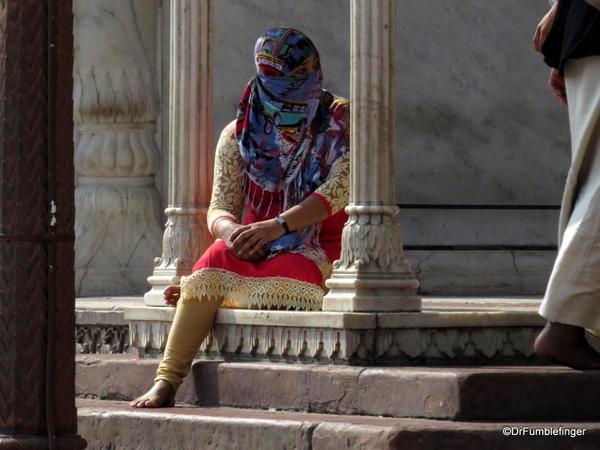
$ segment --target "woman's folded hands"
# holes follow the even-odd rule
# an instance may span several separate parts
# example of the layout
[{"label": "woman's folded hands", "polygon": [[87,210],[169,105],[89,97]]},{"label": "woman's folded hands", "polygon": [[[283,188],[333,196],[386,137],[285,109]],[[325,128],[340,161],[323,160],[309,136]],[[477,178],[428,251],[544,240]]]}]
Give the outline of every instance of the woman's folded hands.
[{"label": "woman's folded hands", "polygon": [[285,231],[275,218],[237,227],[230,235],[229,238],[230,243],[225,241],[228,247],[238,258],[249,261],[258,261],[265,258],[265,252],[263,248],[267,244],[284,235]]}]

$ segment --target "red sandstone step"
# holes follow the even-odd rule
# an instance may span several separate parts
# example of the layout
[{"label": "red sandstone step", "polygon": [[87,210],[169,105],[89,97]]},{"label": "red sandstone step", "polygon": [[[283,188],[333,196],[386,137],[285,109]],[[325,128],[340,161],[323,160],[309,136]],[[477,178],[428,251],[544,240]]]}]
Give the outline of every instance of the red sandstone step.
[{"label": "red sandstone step", "polygon": [[[600,371],[585,372],[554,366],[432,368],[428,367],[366,367],[307,365],[295,365],[276,363],[234,363],[199,361],[194,364],[193,375],[188,377],[178,393],[177,401],[192,404],[260,409],[293,410],[318,413],[402,417],[418,417],[453,420],[591,420],[600,418]],[[140,360],[124,356],[117,358],[107,357],[78,357],[76,393],[81,397],[124,400],[131,399],[151,387],[157,360]]]},{"label": "red sandstone step", "polygon": [[[182,407],[148,410],[132,409],[125,402],[90,400],[78,400],[79,433],[88,441],[89,449],[220,449],[259,450],[306,449],[319,450],[378,449],[429,450],[452,449],[471,450],[512,449],[597,449],[600,441],[600,424],[588,422],[566,423],[516,422],[455,422],[426,419],[407,419],[251,410],[230,408],[190,408]],[[505,429],[514,434],[505,436]]]}]

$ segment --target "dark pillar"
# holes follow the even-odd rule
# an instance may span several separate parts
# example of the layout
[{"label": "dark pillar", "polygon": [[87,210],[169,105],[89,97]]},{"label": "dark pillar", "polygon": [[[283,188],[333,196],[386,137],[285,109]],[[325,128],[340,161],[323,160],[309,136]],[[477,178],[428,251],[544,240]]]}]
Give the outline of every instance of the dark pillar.
[{"label": "dark pillar", "polygon": [[0,0],[0,448],[83,448],[86,442],[78,436],[74,395],[74,315],[73,226],[74,217],[72,91],[72,67],[73,49],[71,0]]}]

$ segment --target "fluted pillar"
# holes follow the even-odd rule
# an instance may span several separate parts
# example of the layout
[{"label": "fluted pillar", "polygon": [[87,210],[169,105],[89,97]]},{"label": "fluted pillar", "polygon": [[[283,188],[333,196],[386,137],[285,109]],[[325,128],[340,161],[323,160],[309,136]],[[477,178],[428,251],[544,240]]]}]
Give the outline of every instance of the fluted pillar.
[{"label": "fluted pillar", "polygon": [[212,133],[212,71],[211,0],[171,0],[170,39],[169,134],[169,204],[166,210],[167,222],[163,237],[162,257],[156,258],[153,275],[147,279],[153,287],[145,296],[145,304],[150,305],[163,305],[163,290],[167,285],[179,283],[180,277],[190,272],[193,265],[202,252],[213,241],[206,227],[206,214],[211,195],[213,162]]},{"label": "fluted pillar", "polygon": [[155,138],[159,104],[156,70],[157,62],[157,0],[75,0],[75,34],[74,97],[76,132],[75,165],[77,177],[76,198],[76,287],[78,296],[143,293],[147,287],[146,279],[152,270],[152,260],[160,250],[162,229],[159,197],[153,180],[159,168],[159,153]]},{"label": "fluted pillar", "polygon": [[335,263],[332,277],[325,283],[330,289],[324,300],[324,309],[332,311],[418,311],[421,307],[421,300],[416,294],[418,283],[409,263],[404,256],[400,227],[395,217],[398,211],[395,201],[394,146],[394,108],[395,104],[394,87],[393,51],[396,44],[395,33],[395,0],[351,0],[351,152],[352,170],[350,205],[345,209],[350,217],[344,228],[342,240],[342,253],[339,261]]}]

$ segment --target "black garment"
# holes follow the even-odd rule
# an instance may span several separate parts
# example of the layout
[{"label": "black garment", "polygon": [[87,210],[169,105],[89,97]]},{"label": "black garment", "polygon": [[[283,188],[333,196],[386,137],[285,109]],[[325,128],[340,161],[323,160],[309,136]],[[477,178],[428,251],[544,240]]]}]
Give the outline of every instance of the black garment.
[{"label": "black garment", "polygon": [[562,70],[567,59],[578,58],[595,55],[600,55],[600,11],[589,5],[583,0],[559,0],[558,7],[554,24],[542,48],[545,62],[550,66]]}]

